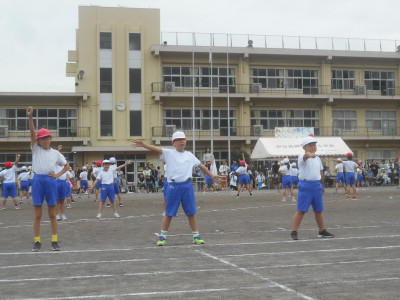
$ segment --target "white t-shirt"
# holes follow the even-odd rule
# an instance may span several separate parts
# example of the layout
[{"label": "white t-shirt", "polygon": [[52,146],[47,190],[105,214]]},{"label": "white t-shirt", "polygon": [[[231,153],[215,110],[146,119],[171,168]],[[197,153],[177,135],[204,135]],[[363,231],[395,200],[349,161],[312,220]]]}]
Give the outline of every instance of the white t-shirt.
[{"label": "white t-shirt", "polygon": [[342,173],[343,171],[343,163],[339,163],[335,165],[335,169],[337,173]]},{"label": "white t-shirt", "polygon": [[171,150],[172,149],[163,149],[160,158],[164,160],[166,164],[166,168],[168,176],[167,178],[168,182],[183,182],[187,180],[192,177],[192,171],[193,167],[197,167],[200,163],[200,162],[192,153],[187,151],[179,152],[175,149]]},{"label": "white t-shirt", "polygon": [[111,168],[110,166],[110,169],[108,171],[102,170],[99,174],[96,179],[98,179],[102,181],[102,184],[108,184],[106,185],[113,184],[114,184],[114,175],[112,170],[110,170]]},{"label": "white t-shirt", "polygon": [[258,174],[256,178],[257,182],[264,182],[265,180],[265,176],[263,175]]},{"label": "white t-shirt", "polygon": [[357,164],[353,161],[343,161],[343,165],[346,172],[347,173],[354,173],[357,167]]},{"label": "white t-shirt", "polygon": [[219,173],[222,175],[227,175],[228,173],[228,169],[229,169],[227,165],[221,165],[219,168]]},{"label": "white t-shirt", "polygon": [[287,175],[291,175],[289,173],[290,170],[286,167],[288,166],[284,165],[280,167],[279,170],[283,176]]},{"label": "white t-shirt", "polygon": [[82,171],[80,174],[80,179],[83,180],[87,180],[88,173],[86,171]]},{"label": "white t-shirt", "polygon": [[39,146],[36,142],[33,147],[31,145],[32,155],[32,169],[35,173],[40,174],[48,174],[52,172],[56,173],[56,165],[64,166],[67,162],[62,154],[56,150],[50,148],[49,150],[45,150]]},{"label": "white t-shirt", "polygon": [[72,173],[68,170],[62,175],[65,175],[66,178],[64,179],[68,182],[72,177],[73,179],[73,177]]},{"label": "white t-shirt", "polygon": [[359,168],[357,168],[357,175],[358,175],[362,174],[362,170]]},{"label": "white t-shirt", "polygon": [[0,177],[4,177],[4,183],[15,183],[15,176],[16,168],[14,164],[12,167],[8,169],[4,169],[4,170],[0,172]]},{"label": "white t-shirt", "polygon": [[323,166],[321,161],[319,157],[317,156],[314,158],[309,158],[305,161],[304,162],[303,157],[305,153],[303,151],[303,153],[299,155],[298,159],[299,173],[299,179],[302,180],[321,180],[321,172],[319,171],[323,170]]},{"label": "white t-shirt", "polygon": [[111,164],[109,170],[112,171],[114,178],[117,178],[117,170],[116,172],[117,165],[115,164]]},{"label": "white t-shirt", "polygon": [[299,170],[297,168],[291,167],[289,171],[289,175],[292,176],[296,176],[296,178],[299,174]]},{"label": "white t-shirt", "polygon": [[[59,178],[58,176],[57,180],[66,180],[66,173],[62,174]],[[57,165],[56,169],[56,173],[60,172],[64,167],[65,166],[61,166]]]},{"label": "white t-shirt", "polygon": [[237,185],[237,177],[234,172],[231,172],[230,175],[230,185],[235,186]]},{"label": "white t-shirt", "polygon": [[97,177],[102,170],[102,167],[95,167],[94,169],[93,167],[92,176],[94,176],[94,178],[98,178]]},{"label": "white t-shirt", "polygon": [[23,172],[19,174],[18,179],[19,180],[24,181],[28,181],[29,177],[29,172]]},{"label": "white t-shirt", "polygon": [[164,178],[168,178],[168,176],[167,173],[168,175],[167,170],[167,166],[168,165],[164,164]]},{"label": "white t-shirt", "polygon": [[31,171],[27,173],[29,173],[29,180],[33,179],[34,175],[34,173],[35,172]]},{"label": "white t-shirt", "polygon": [[240,166],[236,171],[236,172],[238,175],[242,175],[247,173],[247,166]]}]

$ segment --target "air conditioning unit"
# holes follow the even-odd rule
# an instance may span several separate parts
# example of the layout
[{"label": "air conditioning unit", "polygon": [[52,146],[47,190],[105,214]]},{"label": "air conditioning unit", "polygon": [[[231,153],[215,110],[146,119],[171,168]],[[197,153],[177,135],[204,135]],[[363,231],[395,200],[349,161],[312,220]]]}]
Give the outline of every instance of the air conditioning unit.
[{"label": "air conditioning unit", "polygon": [[258,84],[251,84],[250,87],[250,93],[259,93],[257,94],[261,93],[262,89],[262,87],[261,83],[256,83]]},{"label": "air conditioning unit", "polygon": [[166,125],[166,135],[167,137],[171,137],[174,133],[176,130],[176,125]]},{"label": "air conditioning unit", "polygon": [[342,129],[340,128],[333,128],[333,134],[332,132],[333,136],[342,136]]},{"label": "air conditioning unit", "polygon": [[175,82],[164,82],[164,92],[174,92],[175,90]]},{"label": "air conditioning unit", "polygon": [[263,125],[253,125],[253,130],[254,136],[263,136]]},{"label": "air conditioning unit", "polygon": [[8,126],[0,126],[0,138],[7,138],[8,136]]},{"label": "air conditioning unit", "polygon": [[359,86],[355,86],[355,94],[358,95],[366,95],[367,89],[365,85],[361,85]]}]

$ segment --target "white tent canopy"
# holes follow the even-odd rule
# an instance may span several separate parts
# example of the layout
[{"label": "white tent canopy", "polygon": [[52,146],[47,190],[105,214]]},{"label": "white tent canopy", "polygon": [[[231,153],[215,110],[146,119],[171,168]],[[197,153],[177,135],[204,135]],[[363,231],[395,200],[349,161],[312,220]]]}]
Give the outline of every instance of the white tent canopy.
[{"label": "white tent canopy", "polygon": [[[304,138],[259,138],[251,155],[251,159],[259,159],[283,157],[297,157],[304,151],[301,144]],[[316,154],[319,156],[343,156],[352,151],[340,137],[314,137],[317,141],[317,150]]]}]

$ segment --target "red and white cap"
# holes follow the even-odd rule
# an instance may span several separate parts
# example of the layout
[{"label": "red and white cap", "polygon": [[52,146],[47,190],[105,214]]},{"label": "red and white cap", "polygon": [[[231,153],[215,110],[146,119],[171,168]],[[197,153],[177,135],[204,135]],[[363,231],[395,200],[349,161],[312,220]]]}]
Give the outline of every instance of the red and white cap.
[{"label": "red and white cap", "polygon": [[49,130],[44,128],[42,128],[38,130],[37,133],[37,139],[39,139],[47,137],[51,137],[51,134]]}]

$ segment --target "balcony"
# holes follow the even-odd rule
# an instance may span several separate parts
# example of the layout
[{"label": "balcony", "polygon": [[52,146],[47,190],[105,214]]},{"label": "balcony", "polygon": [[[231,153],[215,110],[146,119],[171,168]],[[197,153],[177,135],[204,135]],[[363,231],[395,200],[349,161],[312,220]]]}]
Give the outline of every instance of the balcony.
[{"label": "balcony", "polygon": [[[357,86],[353,89],[332,89],[332,85],[324,85],[306,86],[293,88],[289,87],[275,88],[263,88],[262,84],[258,83],[254,84],[238,84],[229,86],[229,96],[233,98],[243,98],[248,101],[252,98],[306,98],[329,99],[353,99],[363,99],[367,98],[374,99],[393,99],[400,100],[400,88],[388,88],[373,90],[369,90],[364,86]],[[211,90],[214,97],[226,98],[228,95],[228,85],[220,85],[214,88],[208,87],[203,87],[195,86],[194,89],[190,86],[177,86],[175,82],[152,82],[152,97],[159,101],[161,97],[165,98],[172,97],[176,98],[183,97],[190,97],[194,94],[197,97],[211,97]]]},{"label": "balcony", "polygon": [[[75,142],[73,141],[82,142],[85,146],[90,139],[90,127],[60,127],[55,129],[49,129],[51,133],[52,137],[54,141]],[[29,130],[8,130],[7,134],[0,136],[0,142],[23,142],[30,141],[30,134]]]}]

